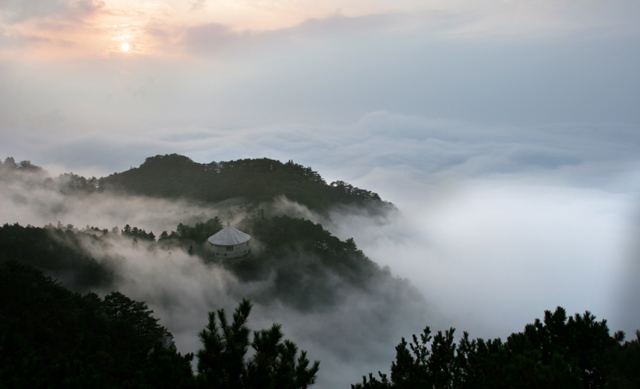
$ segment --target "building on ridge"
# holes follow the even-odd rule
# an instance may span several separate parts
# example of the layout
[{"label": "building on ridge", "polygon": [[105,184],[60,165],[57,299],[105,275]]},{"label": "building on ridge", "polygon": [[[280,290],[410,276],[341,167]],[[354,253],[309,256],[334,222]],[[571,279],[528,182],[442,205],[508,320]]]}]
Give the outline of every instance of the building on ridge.
[{"label": "building on ridge", "polygon": [[209,243],[215,256],[226,258],[236,258],[246,255],[250,252],[249,241],[250,243],[251,236],[231,226],[229,222],[225,228],[208,238]]}]

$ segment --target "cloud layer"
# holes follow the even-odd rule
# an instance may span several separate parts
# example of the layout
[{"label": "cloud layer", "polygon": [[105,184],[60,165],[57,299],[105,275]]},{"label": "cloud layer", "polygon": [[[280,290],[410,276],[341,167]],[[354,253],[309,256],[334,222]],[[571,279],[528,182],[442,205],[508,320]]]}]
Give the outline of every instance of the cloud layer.
[{"label": "cloud layer", "polygon": [[[352,236],[369,257],[411,281],[438,310],[437,322],[470,331],[472,336],[503,336],[518,329],[546,310],[562,304],[570,313],[588,309],[615,329],[634,330],[637,326],[637,244],[640,167],[640,53],[640,3],[631,0],[561,1],[542,0],[502,1],[309,1],[159,2],[62,0],[42,2],[7,1],[0,6],[0,156],[31,160],[54,174],[71,171],[85,175],[105,175],[141,164],[147,156],[178,152],[200,162],[266,157],[293,161],[316,169],[327,181],[342,180],[376,192],[398,206],[398,213],[381,217],[336,212],[322,222],[342,239]],[[3,187],[0,222],[89,224],[98,218],[108,227],[128,222],[150,230],[174,228],[175,222],[209,213],[199,205],[127,198],[96,198],[98,208],[36,190],[24,199],[9,183]],[[177,275],[179,292],[192,297],[200,309],[218,298],[230,307],[234,304],[203,287],[207,280],[189,286],[189,277]],[[342,313],[357,323],[376,310],[364,304],[354,317],[338,309],[324,318],[339,330]],[[317,316],[295,316],[284,308],[256,307],[266,322],[271,311],[305,324],[320,322]],[[282,208],[319,221],[320,217],[284,201]],[[177,261],[167,274],[188,274],[186,262]],[[122,53],[119,43],[130,42],[130,53]],[[137,298],[160,299],[151,292]],[[206,268],[202,274],[218,277]],[[284,329],[294,335],[299,328]],[[140,206],[149,213],[135,213]]]},{"label": "cloud layer", "polygon": [[[435,120],[376,112],[347,127],[315,126],[288,126],[247,129],[239,131],[201,130],[194,134],[184,133],[179,140],[172,134],[160,135],[167,138],[150,144],[160,152],[178,149],[202,161],[221,160],[260,154],[285,160],[289,158],[329,173],[328,180],[345,179],[359,186],[376,191],[399,206],[400,213],[390,219],[371,220],[370,215],[342,217],[338,212],[328,221],[298,209],[291,211],[326,225],[341,238],[355,237],[357,242],[375,261],[412,280],[430,301],[439,302],[457,327],[464,327],[475,320],[491,337],[517,330],[526,320],[552,305],[564,305],[567,309],[578,311],[589,309],[608,318],[620,329],[633,330],[634,323],[622,319],[624,308],[609,305],[616,295],[631,247],[634,224],[640,144],[637,128],[632,126],[571,124],[528,128],[479,126],[463,122]],[[28,222],[26,209],[15,207],[10,215],[18,221]],[[163,217],[169,229],[174,227],[178,218]],[[151,227],[150,221],[137,220],[136,225]],[[192,215],[202,214],[202,210],[194,206]],[[584,293],[585,282],[593,292]],[[472,303],[467,299],[471,296],[479,299]],[[147,215],[159,215],[158,211],[150,211]],[[494,319],[510,317],[509,322]],[[113,218],[106,225],[119,223]],[[235,151],[245,148],[243,156]]]},{"label": "cloud layer", "polygon": [[[105,281],[95,291],[102,294],[117,290],[134,299],[145,301],[164,325],[174,334],[177,346],[182,353],[195,352],[202,347],[196,334],[206,326],[207,312],[223,308],[231,313],[243,298],[250,298],[255,305],[250,325],[253,329],[269,328],[273,322],[281,323],[287,337],[309,352],[309,357],[322,361],[322,370],[318,377],[318,388],[346,387],[367,372],[387,369],[394,352],[394,346],[403,335],[419,331],[428,320],[432,325],[440,323],[440,318],[415,288],[407,282],[386,275],[360,276],[364,285],[354,285],[308,252],[294,258],[281,257],[275,263],[279,266],[306,276],[303,289],[307,296],[285,296],[278,290],[282,282],[275,280],[276,270],[259,280],[243,281],[219,264],[206,264],[198,257],[189,255],[178,247],[168,248],[141,240],[134,245],[131,239],[112,233],[99,240],[79,238],[83,248],[108,269],[115,272],[112,283]],[[245,217],[242,208],[229,202],[215,206],[204,206],[183,201],[172,201],[110,194],[66,195],[60,193],[55,182],[38,173],[6,174],[0,168],[0,212],[3,222],[17,222],[34,225],[57,224],[107,228],[129,224],[159,234],[163,229],[174,230],[177,223],[193,224],[217,215],[233,221]],[[313,219],[323,219],[300,205],[280,198],[270,212],[282,211],[297,216],[303,214]],[[73,280],[67,286],[76,287],[74,279],[62,269],[54,275],[62,282]],[[303,268],[308,265],[319,274],[306,274]],[[261,245],[253,239],[254,251]],[[333,297],[322,296],[330,289]],[[305,300],[304,308],[300,307],[298,300]]]}]

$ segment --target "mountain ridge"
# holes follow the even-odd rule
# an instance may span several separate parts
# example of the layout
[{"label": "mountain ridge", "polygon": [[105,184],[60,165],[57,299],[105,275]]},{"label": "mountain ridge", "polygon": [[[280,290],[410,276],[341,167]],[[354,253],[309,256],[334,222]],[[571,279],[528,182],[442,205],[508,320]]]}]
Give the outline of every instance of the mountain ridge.
[{"label": "mountain ridge", "polygon": [[[176,199],[183,198],[209,204],[241,197],[247,203],[255,206],[272,201],[279,196],[284,196],[288,199],[299,203],[316,212],[325,213],[334,206],[354,206],[362,208],[381,210],[393,208],[393,203],[382,200],[378,194],[369,190],[358,188],[342,180],[327,183],[318,172],[290,160],[284,163],[277,160],[266,158],[244,159],[205,163],[198,163],[188,157],[176,154],[149,156],[141,165],[122,172],[116,172],[99,179],[95,177],[87,178],[71,173],[61,174],[56,181],[60,191],[66,194],[76,193],[85,194],[96,192],[111,192],[160,198]],[[46,174],[44,170],[28,161],[17,163],[9,156],[0,167],[5,172],[24,172]]]},{"label": "mountain ridge", "polygon": [[285,163],[268,158],[246,159],[200,164],[187,157],[176,154],[149,156],[141,166],[119,173],[115,173],[100,179],[100,190],[121,190],[129,194],[174,198],[183,197],[208,203],[221,201],[240,196],[253,204],[270,201],[282,194],[290,200],[306,205],[310,209],[322,212],[337,204],[362,206],[387,206],[391,204],[383,201],[378,194],[368,190],[357,188],[343,181],[335,181],[328,184],[318,172],[289,160]]}]

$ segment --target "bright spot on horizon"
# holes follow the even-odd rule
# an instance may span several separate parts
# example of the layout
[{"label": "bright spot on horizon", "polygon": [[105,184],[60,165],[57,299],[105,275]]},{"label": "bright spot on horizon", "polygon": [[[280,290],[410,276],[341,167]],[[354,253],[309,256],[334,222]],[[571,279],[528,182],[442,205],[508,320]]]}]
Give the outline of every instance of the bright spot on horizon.
[{"label": "bright spot on horizon", "polygon": [[129,51],[130,47],[131,46],[127,43],[125,42],[121,44],[121,49],[125,52]]}]

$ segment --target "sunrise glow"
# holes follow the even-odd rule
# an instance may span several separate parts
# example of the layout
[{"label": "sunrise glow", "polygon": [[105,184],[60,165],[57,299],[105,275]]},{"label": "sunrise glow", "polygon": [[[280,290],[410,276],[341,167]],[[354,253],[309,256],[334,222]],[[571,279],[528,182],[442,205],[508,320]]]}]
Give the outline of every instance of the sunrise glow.
[{"label": "sunrise glow", "polygon": [[121,44],[121,47],[122,51],[127,52],[130,50],[130,45],[127,43],[125,42]]}]

